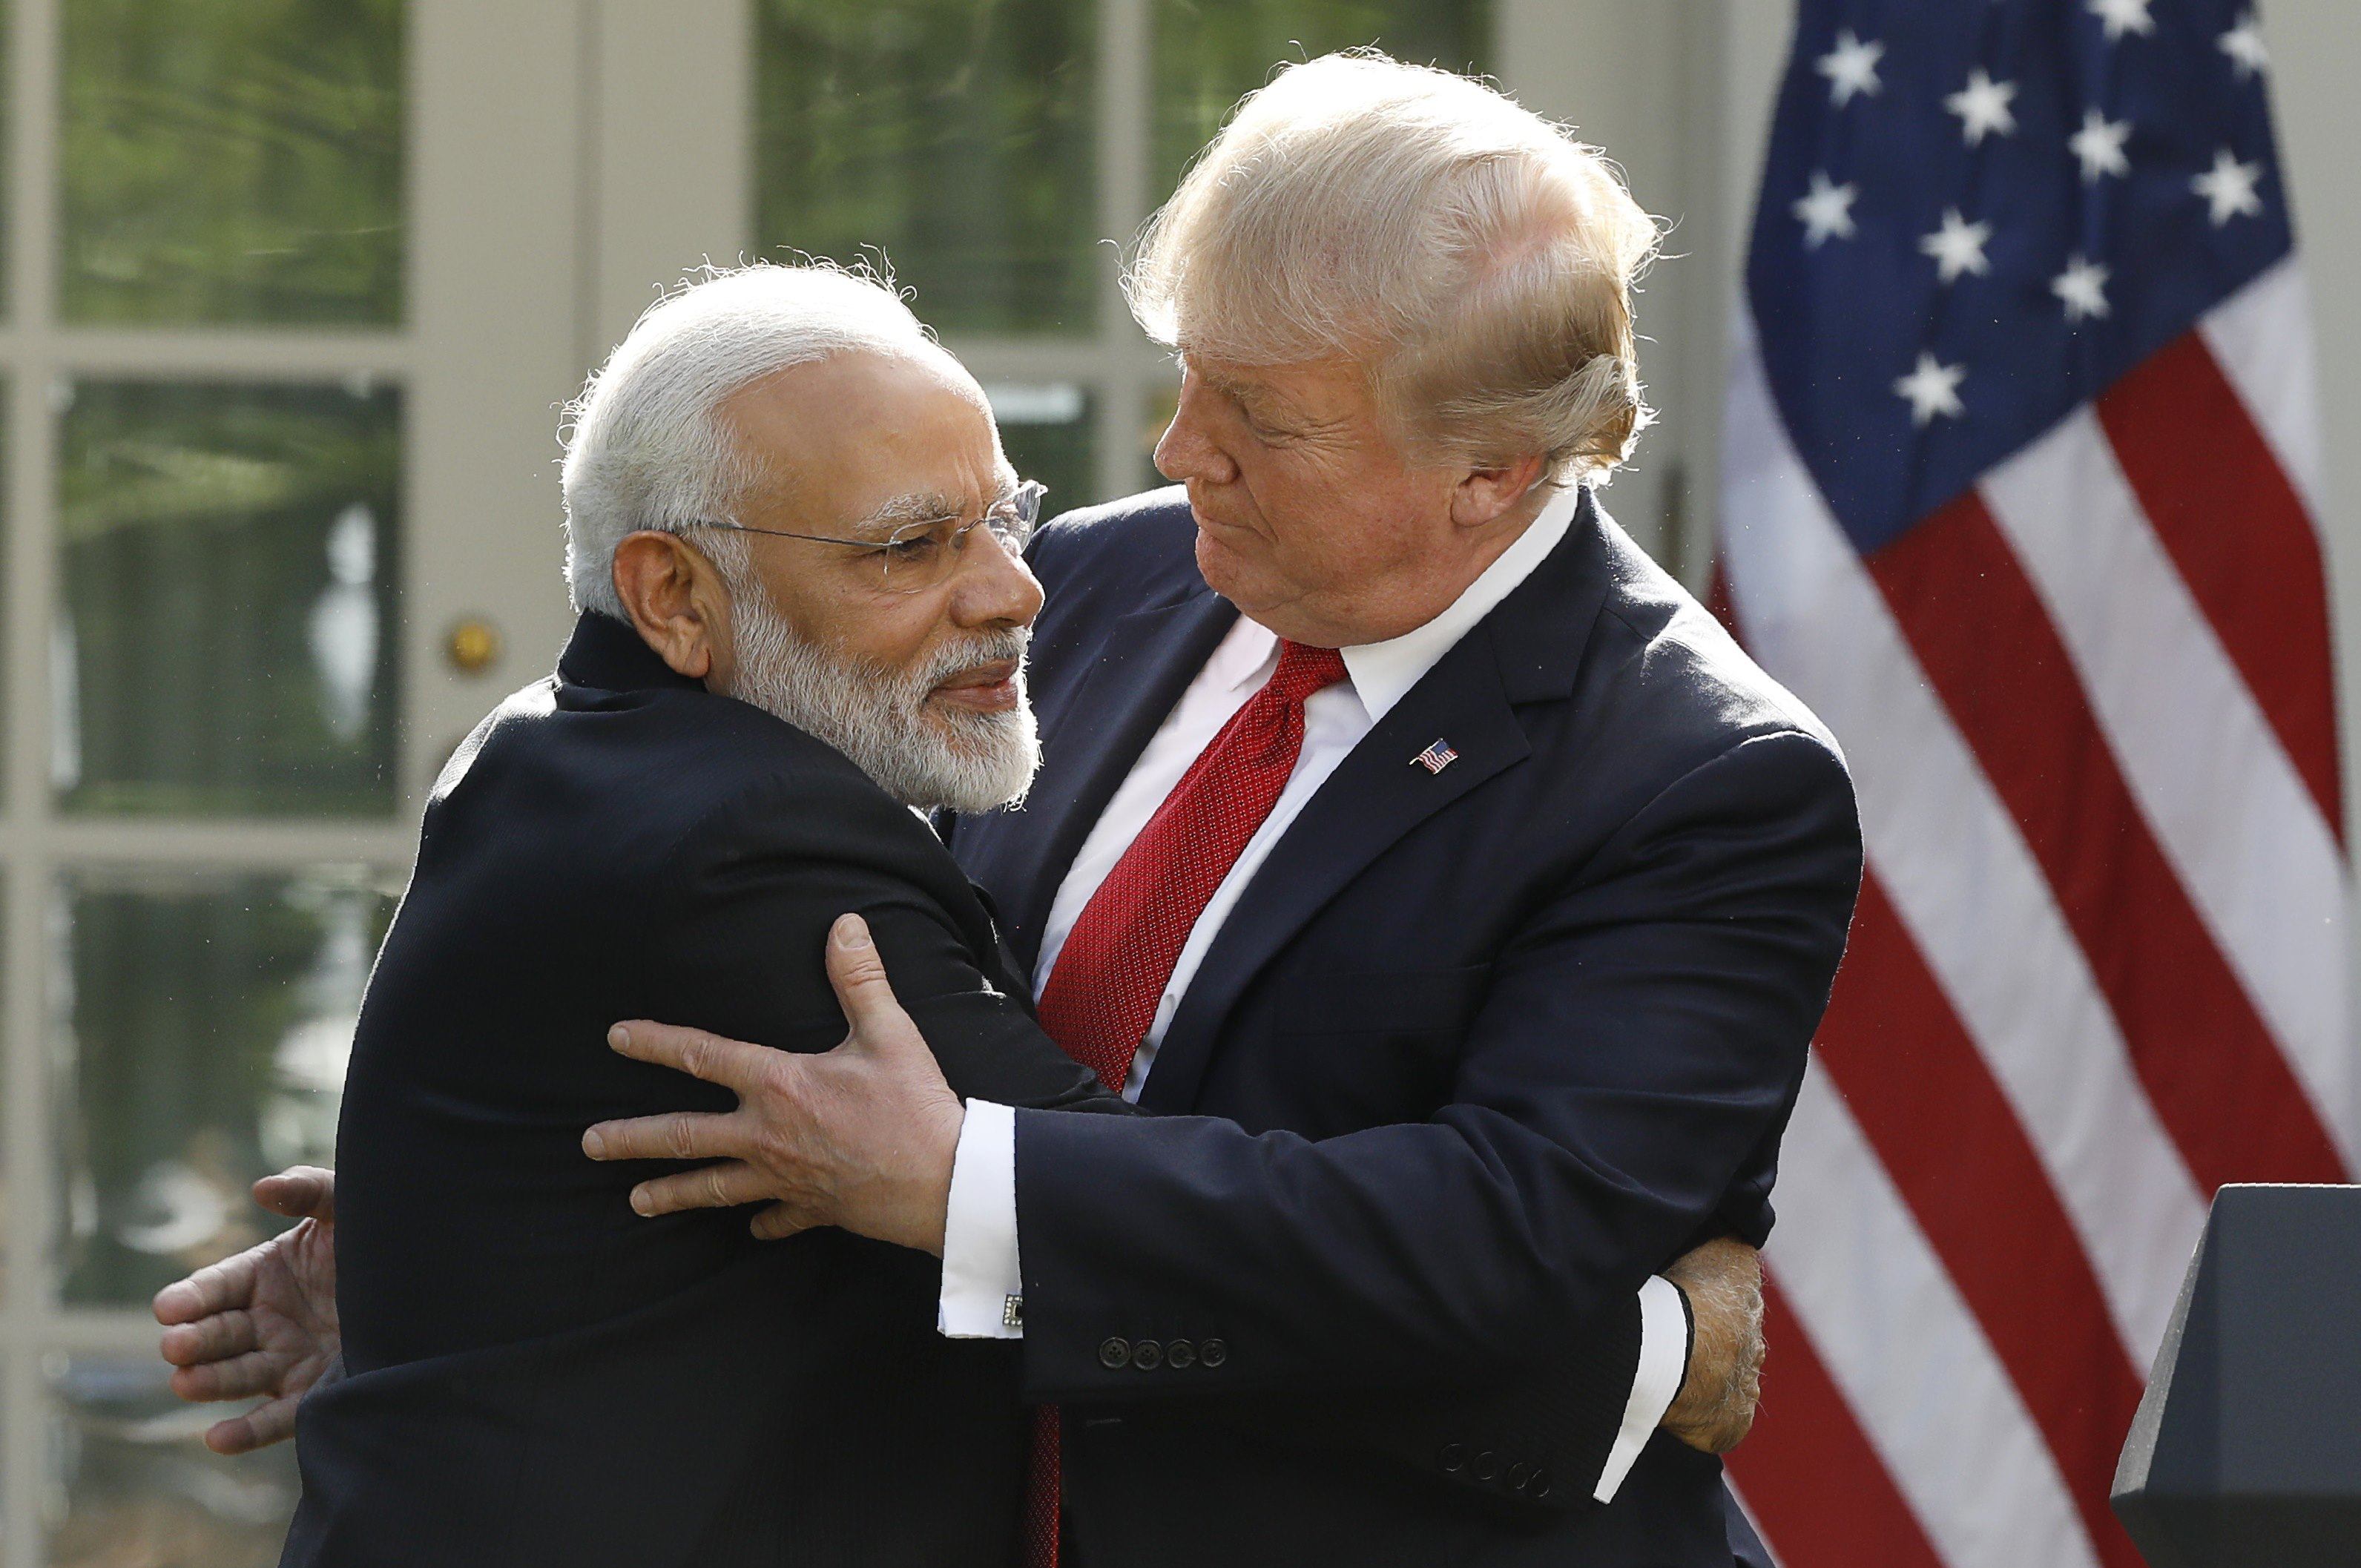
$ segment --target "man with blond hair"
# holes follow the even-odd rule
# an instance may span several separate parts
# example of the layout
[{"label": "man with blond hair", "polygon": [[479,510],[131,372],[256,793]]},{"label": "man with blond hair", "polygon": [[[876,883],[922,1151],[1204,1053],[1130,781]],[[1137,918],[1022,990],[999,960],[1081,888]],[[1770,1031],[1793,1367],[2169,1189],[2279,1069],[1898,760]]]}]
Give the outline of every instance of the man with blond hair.
[{"label": "man with blond hair", "polygon": [[[945,1337],[1011,1341],[1036,1417],[1025,1479],[1025,1568],[1315,1563],[1717,1568],[1760,1552],[1727,1498],[1714,1454],[1741,1436],[1753,1408],[1752,1252],[1767,1232],[1774,1154],[1840,947],[1860,867],[1852,798],[1834,742],[1607,520],[1593,497],[1643,424],[1629,293],[1655,232],[1598,155],[1477,83],[1363,54],[1294,66],[1248,99],[1145,236],[1129,284],[1139,319],[1180,353],[1184,388],[1158,465],[1185,487],[1069,516],[1041,532],[1026,557],[1049,593],[1031,653],[1045,765],[1023,808],[941,817],[952,850],[992,897],[1049,1037],[1152,1117],[1045,1113],[945,1080],[922,1001],[937,983],[849,929],[828,955],[851,1030],[843,1046],[621,1019],[615,1050],[727,1085],[738,1108],[600,1122],[583,1136],[594,1160],[708,1159],[633,1187],[642,1223],[748,1203],[762,1237],[829,1225],[942,1257],[935,1319]],[[163,1302],[189,1392],[287,1391],[271,1368],[313,1365],[254,1341],[223,1309],[260,1299],[269,1261],[252,1258]],[[693,1440],[670,1422],[645,1431],[652,1454]]]},{"label": "man with blond hair", "polygon": [[[642,1185],[644,1212],[764,1201],[763,1227],[941,1237],[946,1330],[1022,1338],[1026,1396],[1044,1405],[1031,1473],[1031,1567],[1300,1563],[1716,1568],[1759,1554],[1708,1452],[1736,1440],[1752,1410],[1752,1365],[1699,1388],[1681,1292],[1653,1276],[1703,1242],[1764,1239],[1777,1148],[1843,942],[1861,869],[1857,817],[1841,755],[1825,729],[1605,517],[1594,495],[1643,426],[1630,293],[1656,232],[1598,154],[1476,82],[1359,54],[1295,65],[1247,99],[1148,230],[1128,282],[1135,314],[1180,355],[1184,384],[1157,465],[1184,487],[1068,516],[1041,532],[1028,556],[1048,594],[1033,663],[1046,766],[1023,810],[960,817],[951,848],[996,900],[1052,1039],[1157,1117],[1063,1117],[950,1094],[873,954],[854,965],[848,1045],[818,1058],[632,1020],[619,1049],[736,1087],[740,1111],[600,1125],[585,1141],[597,1158],[676,1154],[723,1162]],[[1361,1413],[1367,1453],[1303,1439],[1341,1390]]]}]

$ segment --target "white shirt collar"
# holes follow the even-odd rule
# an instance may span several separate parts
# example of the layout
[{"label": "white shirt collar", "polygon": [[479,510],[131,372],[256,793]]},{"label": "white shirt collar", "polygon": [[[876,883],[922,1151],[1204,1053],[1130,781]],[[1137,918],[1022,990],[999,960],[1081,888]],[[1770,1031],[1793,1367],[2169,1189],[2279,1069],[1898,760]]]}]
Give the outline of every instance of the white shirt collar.
[{"label": "white shirt collar", "polygon": [[[1554,496],[1524,532],[1444,610],[1413,630],[1382,642],[1345,647],[1340,650],[1355,692],[1373,724],[1381,719],[1456,643],[1529,576],[1566,536],[1581,500],[1581,488],[1570,485]],[[1277,653],[1277,635],[1249,620],[1244,620],[1241,636],[1227,639],[1214,656],[1229,666],[1221,672],[1234,687],[1266,678]]]}]

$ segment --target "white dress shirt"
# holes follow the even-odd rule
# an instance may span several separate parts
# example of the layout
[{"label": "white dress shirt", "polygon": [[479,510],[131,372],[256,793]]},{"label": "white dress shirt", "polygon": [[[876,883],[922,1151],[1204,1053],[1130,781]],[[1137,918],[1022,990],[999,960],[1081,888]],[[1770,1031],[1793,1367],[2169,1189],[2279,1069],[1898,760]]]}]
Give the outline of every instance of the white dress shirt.
[{"label": "white dress shirt", "polygon": [[[1528,528],[1450,607],[1424,625],[1389,641],[1340,649],[1348,678],[1306,698],[1303,740],[1295,767],[1270,814],[1252,837],[1191,928],[1122,1089],[1136,1102],[1152,1068],[1161,1041],[1200,964],[1246,887],[1304,806],[1359,741],[1455,645],[1537,567],[1566,535],[1580,498],[1571,488],[1556,496]],[[1279,639],[1268,629],[1243,615],[1220,642],[1149,742],[1087,837],[1052,901],[1031,983],[1038,998],[1082,911],[1189,767],[1276,669]],[[1013,1109],[971,1100],[956,1154],[947,1220],[939,1328],[950,1337],[1022,1337],[1021,1272],[1016,1226]],[[1671,1402],[1686,1372],[1689,1321],[1677,1288],[1655,1277],[1642,1289],[1642,1339],[1640,1365],[1619,1437],[1594,1493],[1609,1501]]]}]

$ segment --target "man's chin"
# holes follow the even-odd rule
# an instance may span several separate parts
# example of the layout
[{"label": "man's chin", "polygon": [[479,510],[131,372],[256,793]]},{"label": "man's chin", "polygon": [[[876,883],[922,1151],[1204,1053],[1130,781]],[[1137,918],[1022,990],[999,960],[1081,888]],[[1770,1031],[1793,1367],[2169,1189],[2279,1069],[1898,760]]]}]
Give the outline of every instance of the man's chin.
[{"label": "man's chin", "polygon": [[1269,577],[1217,532],[1208,529],[1200,521],[1195,542],[1195,558],[1202,577],[1215,593],[1251,614],[1254,606],[1269,602],[1275,597],[1268,592]]},{"label": "man's chin", "polygon": [[1020,694],[1017,704],[1005,711],[987,713],[966,707],[943,707],[929,700],[926,712],[937,751],[934,765],[940,798],[932,804],[972,815],[1022,803],[1040,763],[1031,711]]}]

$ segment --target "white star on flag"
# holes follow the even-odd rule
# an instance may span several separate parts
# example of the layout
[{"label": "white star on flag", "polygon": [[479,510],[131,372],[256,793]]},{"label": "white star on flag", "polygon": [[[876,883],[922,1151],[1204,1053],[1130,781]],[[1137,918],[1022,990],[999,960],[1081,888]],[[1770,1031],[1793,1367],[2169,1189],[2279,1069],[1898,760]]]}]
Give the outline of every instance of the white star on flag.
[{"label": "white star on flag", "polygon": [[2250,11],[2242,16],[2234,28],[2219,36],[2216,47],[2232,60],[2238,81],[2245,82],[2268,70],[2269,60],[2256,15]]},{"label": "white star on flag", "polygon": [[1945,98],[1946,108],[1961,118],[1964,140],[1970,147],[1979,146],[1987,134],[1996,132],[2004,137],[2015,133],[2015,122],[2010,103],[2018,89],[2014,82],[1994,82],[1983,69],[1973,70],[1965,88]]},{"label": "white star on flag", "polygon": [[1956,208],[1949,208],[1944,214],[1941,229],[1920,239],[1920,250],[1938,260],[1939,282],[1949,284],[1967,272],[1981,275],[1990,272],[1990,265],[1983,249],[1992,234],[1992,225],[1983,222],[1967,223]]},{"label": "white star on flag", "polygon": [[2103,21],[2106,38],[2111,41],[2118,39],[2127,32],[2146,35],[2154,32],[2155,22],[2148,10],[2153,0],[2087,0],[2087,10]]},{"label": "white star on flag", "polygon": [[1931,352],[1922,351],[1912,373],[1894,381],[1894,391],[1911,404],[1915,426],[1924,428],[1937,416],[1955,418],[1964,415],[1964,406],[1956,391],[1966,373],[1965,366],[1942,366]]},{"label": "white star on flag", "polygon": [[2063,302],[2067,321],[2071,324],[2092,317],[2106,317],[2111,312],[2104,290],[2111,276],[2110,269],[2077,254],[2071,257],[2065,270],[2050,281],[2051,291]]},{"label": "white star on flag", "polygon": [[1840,108],[1859,94],[1876,96],[1882,86],[1876,67],[1885,49],[1882,42],[1861,40],[1849,28],[1839,31],[1832,52],[1818,58],[1816,70],[1829,80],[1831,103]]},{"label": "white star on flag", "polygon": [[2127,175],[2130,164],[2124,149],[2133,126],[2130,121],[2109,122],[2097,107],[2087,109],[2081,127],[2068,142],[2070,149],[2081,163],[2083,181],[2093,184],[2104,175]]},{"label": "white star on flag", "polygon": [[1856,184],[1833,185],[1823,170],[1812,173],[1810,192],[1794,203],[1791,211],[1806,226],[1806,243],[1808,248],[1817,248],[1831,236],[1839,238],[1851,238],[1857,229],[1850,209],[1859,192]]},{"label": "white star on flag", "polygon": [[2218,150],[2213,167],[2191,180],[2191,188],[2209,202],[2211,221],[2215,227],[2224,226],[2233,216],[2260,214],[2263,206],[2257,191],[2262,171],[2259,164],[2240,163],[2228,148]]}]

